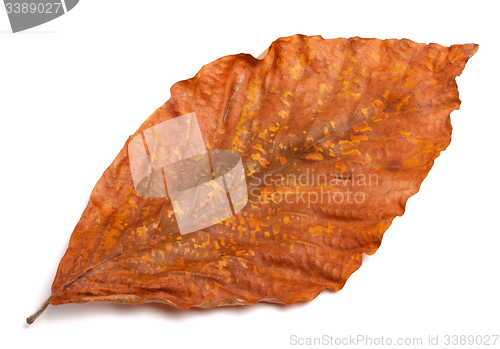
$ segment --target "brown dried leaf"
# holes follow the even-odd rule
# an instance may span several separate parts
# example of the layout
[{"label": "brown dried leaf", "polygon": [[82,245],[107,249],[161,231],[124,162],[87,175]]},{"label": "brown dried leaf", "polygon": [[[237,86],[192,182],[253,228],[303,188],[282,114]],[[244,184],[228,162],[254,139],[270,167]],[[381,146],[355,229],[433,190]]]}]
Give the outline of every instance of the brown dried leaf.
[{"label": "brown dried leaf", "polygon": [[383,40],[358,38],[325,40],[318,36],[310,37],[297,35],[276,40],[258,60],[247,54],[226,56],[203,67],[195,77],[175,84],[171,90],[171,99],[151,115],[134,136],[164,121],[192,112],[196,113],[207,148],[232,150],[241,155],[246,175],[249,202],[244,209],[225,221],[189,234],[180,235],[170,198],[146,198],[137,194],[132,180],[127,147],[132,136],[93,190],[90,201],[74,231],[53,283],[51,295],[40,311],[27,321],[32,322],[49,305],[103,301],[129,303],[162,302],[178,308],[227,306],[261,301],[290,304],[302,300],[311,300],[326,288],[340,290],[350,275],[361,266],[362,253],[373,254],[381,244],[382,236],[395,217],[402,215],[408,198],[416,193],[437,157],[449,145],[451,137],[450,112],[460,107],[455,79],[478,48],[475,44],[444,46],[419,44],[408,40]]}]

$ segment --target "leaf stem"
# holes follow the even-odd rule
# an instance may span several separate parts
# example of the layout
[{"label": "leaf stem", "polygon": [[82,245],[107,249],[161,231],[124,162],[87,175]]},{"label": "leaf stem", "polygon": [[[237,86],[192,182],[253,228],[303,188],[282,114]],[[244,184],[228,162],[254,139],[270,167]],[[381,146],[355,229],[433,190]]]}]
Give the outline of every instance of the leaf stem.
[{"label": "leaf stem", "polygon": [[27,323],[31,325],[46,309],[50,303],[49,304],[50,298],[50,296],[34,314],[30,316],[26,319]]}]

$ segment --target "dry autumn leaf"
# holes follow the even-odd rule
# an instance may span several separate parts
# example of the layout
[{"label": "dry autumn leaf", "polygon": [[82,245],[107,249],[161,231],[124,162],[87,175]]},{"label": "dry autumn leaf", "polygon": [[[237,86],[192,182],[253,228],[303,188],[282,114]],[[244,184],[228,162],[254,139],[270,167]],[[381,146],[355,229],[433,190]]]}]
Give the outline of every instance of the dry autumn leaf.
[{"label": "dry autumn leaf", "polygon": [[[403,214],[408,198],[416,193],[437,157],[451,141],[450,112],[460,107],[455,77],[461,74],[467,61],[478,49],[478,44],[445,46],[415,43],[409,40],[383,40],[358,38],[325,40],[319,36],[296,35],[276,40],[258,59],[246,54],[226,56],[204,66],[194,78],[179,82],[171,88],[171,99],[153,113],[129,140],[94,188],[88,205],[74,231],[53,283],[51,295],[38,312],[26,320],[31,323],[50,305],[104,301],[137,304],[158,301],[181,309],[249,304],[261,301],[288,304],[315,298],[324,289],[340,290],[350,275],[361,266],[363,253],[373,254],[380,245],[383,235],[395,217]],[[238,208],[230,189],[230,218],[212,219],[213,224],[194,231],[182,230],[179,219],[183,214],[172,200],[173,191],[164,198],[138,194],[131,164],[134,139],[143,139],[146,148],[148,132],[180,116],[196,117],[204,144],[212,158],[212,180],[217,169],[213,166],[215,150],[230,150],[241,158],[247,190],[246,205]],[[190,167],[177,171],[187,176]],[[155,160],[148,149],[148,159]]]}]

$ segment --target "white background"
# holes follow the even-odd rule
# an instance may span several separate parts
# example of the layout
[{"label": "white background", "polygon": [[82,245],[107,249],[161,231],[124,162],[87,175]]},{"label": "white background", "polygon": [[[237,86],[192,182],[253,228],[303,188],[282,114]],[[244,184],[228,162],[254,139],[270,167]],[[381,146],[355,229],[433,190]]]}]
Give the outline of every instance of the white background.
[{"label": "white background", "polygon": [[[498,22],[495,2],[423,1],[414,2],[354,1],[261,1],[232,2],[83,0],[65,16],[25,32],[12,35],[5,10],[0,6],[0,179],[1,285],[0,342],[4,348],[261,348],[291,348],[290,335],[303,337],[367,335],[373,338],[424,337],[439,335],[441,345],[445,335],[475,335],[500,334],[499,231],[499,117]],[[24,321],[48,297],[56,269],[95,183],[131,135],[152,112],[170,98],[169,89],[175,82],[192,77],[203,65],[225,55],[243,53],[257,56],[278,38],[298,33],[332,38],[353,36],[402,39],[445,45],[471,43],[480,44],[479,52],[470,60],[458,82],[462,107],[452,113],[453,139],[448,149],[440,155],[417,195],[409,199],[404,216],[395,219],[376,255],[367,258],[339,293],[325,291],[313,301],[289,306],[262,304],[244,307],[181,311],[162,305],[135,306],[103,303],[52,306],[30,327]]]}]

